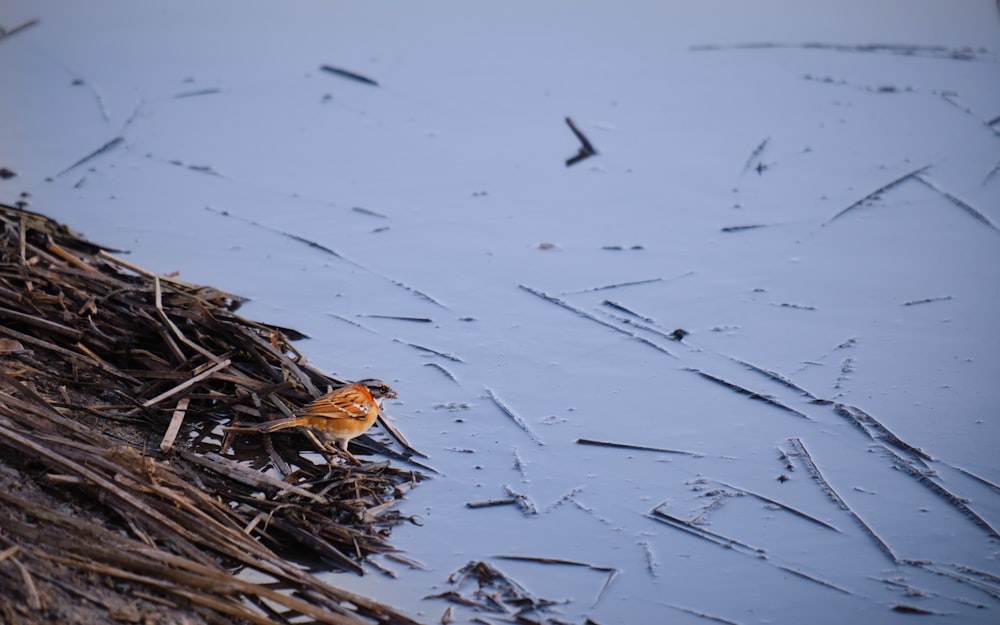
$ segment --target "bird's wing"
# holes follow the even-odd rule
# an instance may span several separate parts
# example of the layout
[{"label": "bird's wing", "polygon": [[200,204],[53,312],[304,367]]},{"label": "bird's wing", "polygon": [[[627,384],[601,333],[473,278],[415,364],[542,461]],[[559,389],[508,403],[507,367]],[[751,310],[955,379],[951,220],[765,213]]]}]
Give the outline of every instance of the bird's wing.
[{"label": "bird's wing", "polygon": [[350,385],[315,400],[303,408],[302,415],[308,417],[319,417],[331,419],[354,419],[365,420],[375,404],[368,393],[355,385]]}]

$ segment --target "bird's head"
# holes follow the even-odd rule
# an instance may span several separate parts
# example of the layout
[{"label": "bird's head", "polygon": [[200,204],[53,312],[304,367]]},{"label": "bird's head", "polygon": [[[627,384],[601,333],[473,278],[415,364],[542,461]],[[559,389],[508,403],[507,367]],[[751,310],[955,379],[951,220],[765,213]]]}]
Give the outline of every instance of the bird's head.
[{"label": "bird's head", "polygon": [[398,397],[396,393],[389,385],[382,381],[377,379],[364,379],[357,382],[368,389],[374,399],[380,403],[382,399],[389,398],[393,398]]}]

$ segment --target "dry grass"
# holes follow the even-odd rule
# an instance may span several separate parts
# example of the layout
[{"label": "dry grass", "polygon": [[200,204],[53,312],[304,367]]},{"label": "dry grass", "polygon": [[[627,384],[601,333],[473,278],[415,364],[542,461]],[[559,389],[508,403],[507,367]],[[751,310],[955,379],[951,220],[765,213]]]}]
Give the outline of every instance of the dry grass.
[{"label": "dry grass", "polygon": [[289,342],[301,334],[244,319],[235,314],[241,298],[150,273],[126,262],[40,215],[0,205],[0,556],[0,621],[27,623],[157,622],[224,623],[236,622],[412,623],[392,608],[320,582],[301,565],[306,556],[312,565],[358,570],[367,554],[392,550],[385,540],[390,527],[404,519],[389,507],[421,476],[381,462],[352,467],[316,461],[291,437],[245,440],[243,452],[263,473],[234,456],[219,436],[220,426],[237,416],[257,420],[292,411],[330,387],[344,383],[310,367]]}]

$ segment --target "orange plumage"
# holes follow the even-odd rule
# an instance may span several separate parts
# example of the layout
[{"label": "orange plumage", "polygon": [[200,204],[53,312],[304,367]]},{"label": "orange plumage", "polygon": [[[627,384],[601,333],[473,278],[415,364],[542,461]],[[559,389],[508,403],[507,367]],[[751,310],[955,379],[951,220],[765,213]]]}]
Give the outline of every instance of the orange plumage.
[{"label": "orange plumage", "polygon": [[327,443],[332,443],[352,460],[358,462],[347,449],[349,441],[361,435],[371,427],[378,417],[383,399],[396,397],[396,393],[383,381],[372,379],[366,379],[336,389],[318,398],[304,407],[297,416],[246,427],[228,427],[227,431],[271,433],[289,428],[300,427],[310,430]]}]

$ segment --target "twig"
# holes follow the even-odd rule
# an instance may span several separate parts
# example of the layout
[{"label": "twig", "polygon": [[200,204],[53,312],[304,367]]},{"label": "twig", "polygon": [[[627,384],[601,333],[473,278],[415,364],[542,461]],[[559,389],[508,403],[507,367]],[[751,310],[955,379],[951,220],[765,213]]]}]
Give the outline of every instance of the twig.
[{"label": "twig", "polygon": [[434,362],[424,363],[424,366],[428,366],[434,368],[438,370],[453,382],[458,382],[458,381],[454,374],[449,370],[443,366],[438,363]]},{"label": "twig", "polygon": [[154,273],[142,267],[121,258],[110,253],[104,249],[100,249],[97,253],[98,257],[120,267],[127,269],[150,280],[158,279],[163,282],[171,284],[182,289],[194,292],[199,290],[198,286],[172,277]]},{"label": "twig", "polygon": [[577,154],[571,158],[567,159],[565,163],[567,167],[571,166],[589,157],[597,154],[597,151],[588,139],[570,117],[566,117],[565,121],[573,133],[580,142],[581,146]]},{"label": "twig", "polygon": [[966,500],[956,495],[934,480],[930,471],[916,467],[913,462],[900,456],[881,444],[881,449],[891,460],[894,467],[906,473],[915,479],[922,485],[960,512],[995,539],[1000,539],[1000,532],[985,519],[968,506]]},{"label": "twig", "polygon": [[37,612],[42,610],[42,605],[40,597],[31,575],[28,570],[17,558],[12,558],[12,562],[20,572],[24,586],[28,607]]},{"label": "twig", "polygon": [[663,278],[655,278],[611,284],[588,288],[577,292],[579,293],[596,292],[598,291],[609,290],[626,287],[654,283],[663,281]]},{"label": "twig", "polygon": [[433,323],[433,319],[426,317],[403,316],[395,315],[371,314],[364,314],[359,316],[376,319],[394,320],[423,323]]},{"label": "twig", "polygon": [[818,398],[808,391],[802,388],[787,378],[775,372],[736,358],[730,358],[735,362],[755,372],[759,373],[772,380],[784,386],[801,394],[811,400],[815,400]]},{"label": "twig", "polygon": [[407,345],[415,349],[440,356],[454,362],[461,363],[465,362],[461,358],[450,353],[444,352],[428,347],[394,338],[392,341]]},{"label": "twig", "polygon": [[520,289],[572,312],[584,318],[597,323],[616,332],[627,336],[656,350],[673,358],[677,357],[668,350],[653,342],[643,337],[623,329],[615,325],[605,321],[587,312],[577,308],[569,304],[561,299],[525,285],[518,285]]},{"label": "twig", "polygon": [[704,44],[690,46],[691,51],[750,50],[773,49],[795,49],[822,50],[838,52],[900,55],[908,57],[918,57],[968,61],[977,59],[976,53],[972,49],[966,48],[951,48],[939,45],[891,44],[876,43],[866,44],[844,44],[810,41],[801,43],[757,42],[727,45]]},{"label": "twig", "polygon": [[983,213],[959,198],[941,188],[920,173],[913,176],[918,181],[942,196],[953,204],[966,212],[976,219],[985,224],[995,231],[1000,232],[1000,228],[995,224]]},{"label": "twig", "polygon": [[947,577],[977,589],[995,599],[1000,599],[1000,586],[996,585],[996,580],[977,579],[965,573],[977,574],[967,568],[954,565],[960,571],[954,571],[943,566],[923,561],[912,561],[907,563],[921,568],[936,574]]},{"label": "twig", "polygon": [[688,333],[682,329],[676,329],[670,332],[658,328],[636,320],[604,311],[602,311],[608,317],[618,322],[631,327],[646,331],[674,342],[680,342]]},{"label": "twig", "polygon": [[850,591],[825,580],[816,577],[799,570],[786,566],[778,564],[774,565],[781,570],[782,570],[807,580],[837,591],[844,594],[852,595],[855,594]]},{"label": "twig", "polygon": [[1000,485],[993,482],[964,468],[948,464],[957,471],[969,477],[992,490],[996,493],[1000,493]]},{"label": "twig", "polygon": [[[981,183],[982,187],[988,185],[994,177],[996,177],[999,172],[1000,174],[1000,162],[999,160],[995,166],[988,172]],[[1000,116],[992,120],[986,124],[992,127],[992,125],[1000,121]]]},{"label": "twig", "polygon": [[488,396],[499,409],[513,420],[517,426],[530,436],[538,445],[545,445],[541,439],[527,424],[521,417],[514,412],[501,400],[496,395],[488,386],[485,390]]},{"label": "twig", "polygon": [[839,212],[826,222],[831,223],[850,211],[864,204],[879,195],[901,184],[906,181],[914,178],[918,178],[919,174],[929,169],[932,165],[926,165],[905,174],[883,185]]},{"label": "twig", "polygon": [[948,301],[954,298],[950,295],[943,296],[939,296],[910,300],[900,305],[904,306],[913,306],[941,301]]},{"label": "twig", "polygon": [[223,361],[216,364],[210,368],[184,382],[147,401],[142,404],[142,408],[148,408],[174,395],[211,376],[218,371],[226,368],[231,364],[231,360],[227,358]]},{"label": "twig", "polygon": [[900,561],[890,548],[858,514],[854,512],[823,476],[816,464],[800,439],[790,437],[789,442],[797,455],[806,467],[811,476],[828,498],[832,501],[841,509],[849,514],[863,531],[872,539],[884,554],[897,565]]},{"label": "twig", "polygon": [[9,30],[0,29],[0,41],[13,35],[39,23],[40,20],[37,17],[26,22],[14,27]]},{"label": "twig", "polygon": [[503,498],[501,499],[496,499],[474,502],[468,502],[464,505],[468,508],[474,509],[514,504],[518,502],[516,498]]},{"label": "twig", "polygon": [[809,521],[839,533],[843,533],[839,529],[819,519],[797,509],[773,499],[752,491],[735,486],[719,480],[713,480],[717,483],[725,487],[744,493],[767,503],[778,507]]},{"label": "twig", "polygon": [[322,65],[320,69],[327,72],[359,82],[373,86],[379,86],[378,82],[360,74],[340,68],[335,67],[328,65]]},{"label": "twig", "polygon": [[601,303],[604,305],[639,319],[648,323],[654,323],[653,319],[641,315],[619,303],[606,299]]},{"label": "twig", "polygon": [[719,534],[710,531],[662,511],[662,503],[651,510],[648,516],[662,523],[721,546],[739,551],[745,554],[760,557],[766,553],[764,549],[754,547],[732,538]]},{"label": "twig", "polygon": [[524,514],[528,516],[534,516],[539,514],[537,507],[527,495],[513,490],[510,486],[505,484],[504,488],[508,495],[514,498]]},{"label": "twig", "polygon": [[100,273],[97,269],[81,260],[61,246],[50,240],[49,240],[46,246],[48,250],[60,258],[66,261],[78,269],[96,274]]},{"label": "twig", "polygon": [[94,151],[79,160],[65,169],[56,174],[56,178],[74,169],[88,161],[96,157],[113,149],[124,142],[124,138],[120,136],[109,141]]},{"label": "twig", "polygon": [[803,413],[781,403],[770,396],[754,392],[726,380],[707,373],[696,368],[690,367],[685,369],[691,371],[709,380],[726,387],[748,397],[749,399],[759,400],[785,411],[808,420],[812,420],[809,416]]},{"label": "twig", "polygon": [[19,546],[15,545],[7,548],[0,552],[0,563],[1,563],[14,556],[18,554],[21,550]]},{"label": "twig", "polygon": [[755,159],[763,152],[770,140],[770,137],[767,137],[759,143],[757,147],[752,151],[745,164],[743,170],[745,172],[751,168]]},{"label": "twig", "polygon": [[28,216],[22,213],[19,217],[19,259],[22,266],[27,263],[26,254],[26,247],[27,225]]},{"label": "twig", "polygon": [[734,621],[689,608],[668,603],[665,603],[666,606],[672,609],[692,615],[701,618],[726,625],[742,625],[738,622]]},{"label": "twig", "polygon": [[123,380],[138,384],[138,380],[132,376],[121,371],[103,359],[82,343],[78,342],[74,346],[82,352],[94,362],[99,368]]},{"label": "twig", "polygon": [[413,287],[378,272],[363,264],[346,257],[334,250],[328,247],[299,235],[278,229],[256,221],[237,216],[230,212],[219,213],[221,214],[238,219],[259,228],[290,238],[331,255],[355,267],[395,285],[438,307],[448,310],[448,307],[431,296]]},{"label": "twig", "polygon": [[172,416],[171,421],[163,438],[160,445],[161,451],[166,452],[171,450],[184,419],[190,401],[190,397],[182,397],[178,402]]},{"label": "twig", "polygon": [[[276,348],[270,343],[254,332],[247,332],[243,335],[247,337],[255,344],[281,362],[284,368],[291,372],[311,396],[315,397],[319,397],[322,393],[315,385],[307,372],[315,370],[305,363],[301,366],[280,350]],[[346,384],[346,381],[337,380],[338,383]],[[280,402],[275,404],[280,406]],[[292,416],[288,414],[285,416]]]},{"label": "twig", "polygon": [[200,354],[217,363],[221,362],[220,358],[187,338],[169,317],[163,309],[162,300],[162,292],[160,278],[157,274],[153,276],[154,282],[155,306],[157,313],[160,318],[173,332],[183,343]]},{"label": "twig", "polygon": [[84,333],[76,329],[36,316],[23,313],[0,306],[0,319],[6,318],[28,324],[45,331],[54,332],[68,337],[78,342],[82,338]]},{"label": "twig", "polygon": [[427,455],[412,447],[404,436],[395,427],[387,417],[384,411],[380,410],[378,417],[378,423],[389,433],[391,437],[407,451],[412,454],[424,458],[430,458]]},{"label": "twig", "polygon": [[694,457],[701,457],[701,454],[693,452],[648,446],[612,442],[595,440],[583,438],[578,438],[576,442],[578,444],[627,449],[686,455]]},{"label": "twig", "polygon": [[614,567],[600,566],[589,564],[584,562],[569,560],[558,558],[551,558],[531,556],[507,555],[496,555],[495,558],[515,561],[530,562],[545,564],[562,565],[588,568],[592,570],[609,574],[598,593],[591,607],[595,606],[604,595],[611,582],[621,571]]},{"label": "twig", "polygon": [[837,403],[834,407],[834,412],[859,426],[873,440],[877,438],[901,450],[927,461],[933,461],[932,457],[918,448],[903,441],[876,419],[862,410],[855,407]]}]

